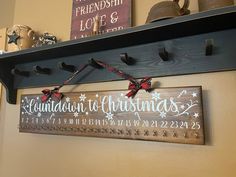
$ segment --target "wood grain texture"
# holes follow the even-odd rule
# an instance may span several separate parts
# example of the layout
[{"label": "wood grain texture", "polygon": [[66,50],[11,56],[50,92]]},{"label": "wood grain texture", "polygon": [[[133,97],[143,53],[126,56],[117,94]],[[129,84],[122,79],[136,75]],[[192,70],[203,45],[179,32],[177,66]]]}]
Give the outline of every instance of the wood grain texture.
[{"label": "wood grain texture", "polygon": [[114,138],[140,140],[161,141],[166,142],[192,144],[204,144],[204,132],[201,87],[184,87],[182,88],[170,88],[156,89],[149,93],[142,90],[138,93],[134,99],[125,98],[126,91],[83,92],[79,93],[66,93],[62,101],[58,102],[51,100],[46,103],[41,103],[40,95],[23,95],[21,99],[21,105],[20,124],[19,128],[20,132],[60,135],[67,135]]},{"label": "wood grain texture", "polygon": [[[90,58],[93,58],[107,63],[131,75],[136,78],[140,78],[148,76],[153,77],[167,76],[188,74],[210,72],[226,70],[232,70],[236,68],[236,54],[234,51],[234,44],[236,40],[235,34],[236,30],[228,30],[226,31],[218,32],[195,36],[175,39],[142,45],[137,45],[129,47],[90,53],[86,54],[54,59],[52,60],[32,62],[16,65],[17,68],[23,71],[31,71],[34,65],[38,65],[42,67],[50,68],[52,72],[51,75],[37,75],[32,72],[30,73],[30,77],[23,77],[16,75],[14,79],[15,88],[44,87],[46,86],[59,85],[72,74],[68,72],[62,71],[57,67],[57,63],[62,62],[73,65],[77,67],[87,63]],[[119,80],[123,79],[104,69],[96,69],[89,67],[77,76],[70,84],[89,83],[109,81]],[[215,43],[212,56],[205,56],[205,39],[214,39]],[[126,53],[136,61],[134,65],[127,65],[120,60],[120,53]],[[160,58],[158,49],[164,46],[169,54],[169,61],[164,61]]]}]

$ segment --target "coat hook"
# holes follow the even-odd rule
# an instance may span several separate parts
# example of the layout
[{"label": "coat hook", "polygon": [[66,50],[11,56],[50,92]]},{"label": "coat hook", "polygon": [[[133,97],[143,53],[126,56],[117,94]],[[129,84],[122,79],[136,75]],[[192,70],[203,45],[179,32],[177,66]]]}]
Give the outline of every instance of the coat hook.
[{"label": "coat hook", "polygon": [[167,137],[167,132],[164,130],[162,135],[163,137]]},{"label": "coat hook", "polygon": [[158,132],[154,130],[153,132],[153,136],[158,136]]},{"label": "coat hook", "polygon": [[173,132],[172,136],[175,137],[177,137],[177,133],[175,132]]},{"label": "coat hook", "polygon": [[90,65],[95,68],[98,69],[104,68],[103,67],[99,65],[96,61],[97,60],[95,60],[92,58],[88,61],[89,65]]},{"label": "coat hook", "polygon": [[41,67],[36,65],[36,66],[33,67],[33,71],[36,73],[41,74],[45,74],[49,75],[51,72],[52,71],[48,68],[41,68]]},{"label": "coat hook", "polygon": [[205,46],[206,44],[205,49],[205,55],[207,56],[211,56],[213,54],[214,40],[212,39],[207,39],[205,42]]},{"label": "coat hook", "polygon": [[144,136],[149,136],[149,131],[148,130],[144,130]]},{"label": "coat hook", "polygon": [[59,62],[58,65],[59,69],[64,70],[69,72],[73,72],[72,73],[76,71],[76,67],[73,65],[67,65],[67,64],[63,62]]},{"label": "coat hook", "polygon": [[21,71],[18,69],[15,68],[11,70],[11,73],[14,75],[21,75],[19,76],[29,77],[30,73],[27,71]]},{"label": "coat hook", "polygon": [[135,60],[131,57],[127,55],[129,54],[125,53],[121,53],[120,56],[121,61],[128,65],[133,65],[135,62]]},{"label": "coat hook", "polygon": [[163,48],[159,48],[159,54],[160,58],[164,61],[168,61],[169,59],[169,54],[166,50],[165,47],[161,47]]}]

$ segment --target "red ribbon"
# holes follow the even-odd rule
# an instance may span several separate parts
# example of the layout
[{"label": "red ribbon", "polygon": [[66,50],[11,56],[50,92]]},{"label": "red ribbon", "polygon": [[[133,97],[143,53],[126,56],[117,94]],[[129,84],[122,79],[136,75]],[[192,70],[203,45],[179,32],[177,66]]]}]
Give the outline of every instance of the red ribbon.
[{"label": "red ribbon", "polygon": [[63,86],[67,84],[76,76],[86,68],[90,65],[86,64],[84,65],[73,73],[70,77],[59,86],[54,88],[53,90],[46,89],[41,92],[44,94],[41,98],[41,99],[42,102],[46,102],[49,98],[51,98],[56,101],[60,101],[63,97],[63,94],[59,92],[59,91]]},{"label": "red ribbon", "polygon": [[128,89],[131,90],[130,92],[125,95],[129,98],[132,97],[132,98],[136,95],[139,90],[143,89],[147,91],[150,91],[151,87],[151,78],[149,77],[147,77],[141,80],[141,81],[136,83],[132,82],[130,82]]},{"label": "red ribbon", "polygon": [[56,101],[60,101],[62,99],[63,95],[64,94],[60,93],[58,88],[56,88],[52,90],[46,89],[41,92],[44,94],[41,98],[42,103],[43,102],[45,102],[50,98],[51,98]]},{"label": "red ribbon", "polygon": [[151,78],[149,77],[147,77],[143,79],[139,82],[134,78],[132,76],[125,73],[124,72],[117,69],[101,61],[96,61],[96,63],[105,68],[109,71],[114,73],[119,76],[130,81],[129,88],[130,92],[127,94],[125,95],[129,98],[132,97],[132,98],[136,95],[139,90],[143,89],[147,91],[149,91],[151,88]]}]

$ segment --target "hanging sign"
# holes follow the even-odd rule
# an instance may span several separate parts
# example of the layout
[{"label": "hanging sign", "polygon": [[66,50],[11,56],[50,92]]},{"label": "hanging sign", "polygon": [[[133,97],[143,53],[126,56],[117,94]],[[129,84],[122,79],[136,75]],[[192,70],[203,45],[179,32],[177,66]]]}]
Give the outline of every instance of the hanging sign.
[{"label": "hanging sign", "polygon": [[201,87],[185,87],[181,88],[172,88],[156,89],[149,93],[141,89],[133,99],[125,96],[128,91],[105,91],[91,92],[69,93],[65,94],[64,98],[59,102],[50,99],[47,103],[42,103],[39,95],[24,95],[21,97],[20,132],[62,135],[69,135],[99,137],[114,138],[159,141],[191,144],[204,144],[203,114],[201,96]]},{"label": "hanging sign", "polygon": [[98,18],[100,22],[99,24],[101,32],[102,33],[110,32],[119,30],[124,29],[131,26],[131,16],[132,0],[73,0],[72,18],[71,27],[71,39],[74,39],[86,37],[91,34],[92,31],[96,20],[96,16],[98,15]]}]

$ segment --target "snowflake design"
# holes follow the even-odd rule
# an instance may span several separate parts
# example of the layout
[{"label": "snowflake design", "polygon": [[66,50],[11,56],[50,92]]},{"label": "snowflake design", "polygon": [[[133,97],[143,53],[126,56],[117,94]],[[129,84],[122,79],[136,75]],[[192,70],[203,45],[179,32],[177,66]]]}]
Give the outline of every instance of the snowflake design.
[{"label": "snowflake design", "polygon": [[87,97],[86,98],[85,94],[81,94],[80,98],[79,96],[81,102],[82,100],[84,102],[85,101]]},{"label": "snowflake design", "polygon": [[39,112],[37,115],[37,117],[41,117],[42,114]]},{"label": "snowflake design", "polygon": [[75,118],[79,116],[79,113],[77,112],[76,111],[73,115]]},{"label": "snowflake design", "polygon": [[108,120],[112,120],[113,119],[113,115],[110,111],[110,113],[106,113],[106,117]]},{"label": "snowflake design", "polygon": [[160,99],[160,93],[155,92],[153,93],[152,94],[152,99],[156,100],[157,102],[158,98],[160,101],[161,97]]},{"label": "snowflake design", "polygon": [[160,112],[160,117],[162,118],[166,118],[166,112]]},{"label": "snowflake design", "polygon": [[197,97],[197,93],[193,92],[192,95],[193,97]]},{"label": "snowflake design", "polygon": [[196,118],[200,117],[199,116],[199,113],[194,113],[193,117],[194,116]]},{"label": "snowflake design", "polygon": [[66,97],[66,102],[70,102],[70,98],[68,97]]}]

